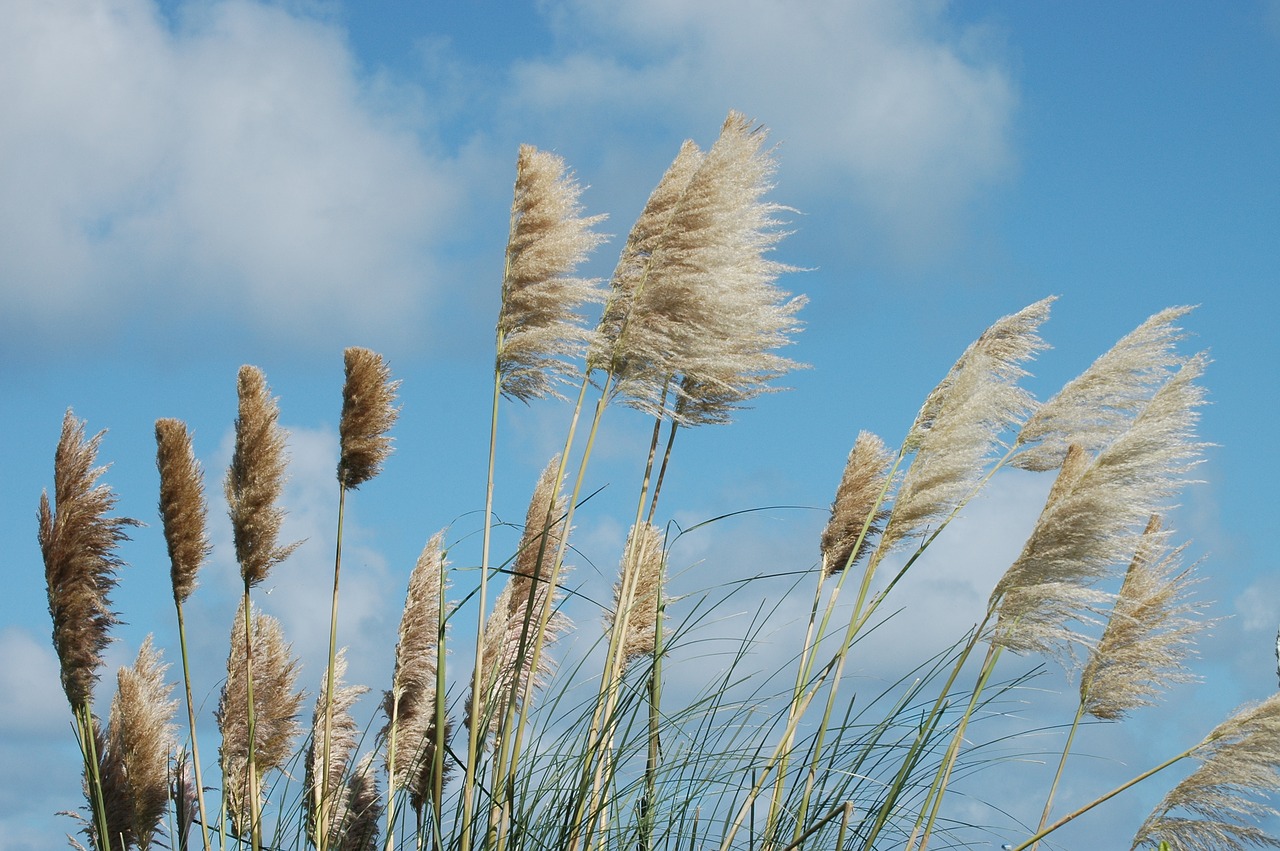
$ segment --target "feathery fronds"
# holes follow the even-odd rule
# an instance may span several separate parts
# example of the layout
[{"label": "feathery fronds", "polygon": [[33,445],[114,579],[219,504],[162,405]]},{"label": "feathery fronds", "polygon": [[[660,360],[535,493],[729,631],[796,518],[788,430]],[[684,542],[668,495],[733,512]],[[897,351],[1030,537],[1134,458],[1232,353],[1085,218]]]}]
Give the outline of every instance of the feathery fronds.
[{"label": "feathery fronds", "polygon": [[[310,742],[307,754],[304,788],[304,808],[306,813],[308,834],[318,848],[321,844],[321,831],[326,832],[325,847],[336,847],[345,830],[345,824],[350,811],[349,790],[343,780],[352,766],[352,758],[358,743],[359,729],[350,711],[358,698],[369,691],[367,687],[342,685],[347,666],[345,648],[336,654],[332,679],[333,689],[331,701],[327,686],[331,678],[326,670],[313,713]],[[323,766],[327,766],[328,780],[323,785],[328,797],[323,811],[327,824],[318,824],[322,812],[319,806],[320,782]],[[328,742],[329,752],[327,760],[322,752],[325,735],[326,711],[331,712]]]},{"label": "feathery fronds", "polygon": [[177,851],[186,851],[190,846],[190,833],[200,809],[199,798],[192,760],[186,749],[177,751],[173,758],[169,789],[170,799],[173,803],[173,814],[174,829],[171,837],[172,847]]},{"label": "feathery fronds", "polygon": [[113,840],[122,833],[129,844],[144,849],[150,847],[154,834],[166,812],[169,799],[169,762],[174,749],[173,717],[178,702],[171,699],[172,687],[163,679],[167,668],[149,635],[141,646],[134,666],[120,668],[117,678],[117,689],[111,708],[105,740],[104,765],[104,787],[108,787],[108,819]]},{"label": "feathery fronds", "polygon": [[[1180,851],[1228,851],[1250,847],[1280,847],[1280,840],[1252,822],[1280,815],[1266,800],[1280,784],[1280,694],[1275,694],[1255,706],[1245,707],[1214,729],[1192,752],[1202,765],[1173,788],[1139,828],[1131,847],[1157,847],[1162,840]],[[1179,810],[1189,812],[1191,817],[1170,815]]]},{"label": "feathery fronds", "polygon": [[187,600],[196,587],[196,576],[211,549],[206,530],[207,509],[201,468],[195,456],[190,435],[184,422],[176,419],[159,419],[155,425],[157,448],[157,464],[160,480],[159,509],[171,564],[171,576],[174,598],[180,604]]},{"label": "feathery fronds", "polygon": [[1193,309],[1189,307],[1169,307],[1150,317],[1101,356],[1083,373],[1066,385],[1027,420],[1017,438],[1017,445],[1024,447],[1010,463],[1020,468],[1038,471],[1052,470],[1062,463],[1069,444],[1074,443],[1093,453],[1099,452],[1120,433],[1183,360],[1174,349],[1174,345],[1185,336],[1174,323]]},{"label": "feathery fronds", "polygon": [[[531,682],[536,688],[553,671],[552,663],[545,653],[539,654],[536,671],[530,666],[533,661],[532,646],[543,614],[557,605],[560,587],[551,585],[547,578],[565,537],[564,498],[556,492],[559,456],[555,456],[545,467],[529,504],[525,529],[513,567],[510,581],[500,594],[486,624],[482,649],[486,684],[481,690],[473,680],[466,715],[468,725],[483,723],[488,735],[499,735],[508,703],[514,700],[517,711]],[[558,611],[553,611],[548,620],[544,641],[549,643],[570,628],[568,618]]]},{"label": "feathery fronds", "polygon": [[343,391],[343,405],[340,423],[340,457],[337,476],[343,489],[353,489],[377,475],[391,451],[392,439],[386,435],[398,417],[395,399],[400,382],[390,380],[390,369],[381,355],[364,348],[348,347],[344,352],[346,378]]},{"label": "feathery fronds", "polygon": [[64,416],[60,439],[55,453],[54,496],[52,506],[46,492],[40,496],[38,536],[44,562],[49,610],[53,625],[53,642],[60,665],[62,686],[74,713],[89,705],[102,661],[102,654],[110,642],[109,630],[118,620],[108,596],[117,583],[117,572],[124,562],[114,554],[117,544],[128,539],[126,527],[142,525],[134,519],[106,516],[115,506],[116,496],[106,484],[96,484],[106,467],[93,467],[103,431],[86,441],[84,427],[69,408]]},{"label": "feathery fronds", "polygon": [[909,432],[904,446],[916,453],[896,495],[894,507],[883,531],[878,552],[886,552],[910,535],[947,518],[973,490],[984,473],[1002,432],[1019,422],[1033,406],[1031,396],[1016,383],[1026,374],[1021,364],[1046,347],[1036,331],[1047,318],[1053,298],[1046,298],[996,322],[975,340],[926,399]]},{"label": "feathery fronds", "polygon": [[270,568],[287,558],[297,545],[277,546],[277,539],[285,512],[276,504],[284,484],[285,464],[285,434],[278,424],[278,406],[271,396],[263,372],[255,366],[241,366],[238,376],[239,414],[235,424],[235,447],[225,486],[237,559],[246,587],[257,585],[265,578]]},{"label": "feathery fronds", "polygon": [[420,812],[434,789],[437,738],[448,740],[448,721],[442,736],[437,733],[437,658],[442,637],[439,632],[444,577],[447,564],[443,549],[444,531],[435,534],[425,546],[411,574],[400,626],[391,690],[384,695],[383,709],[388,720],[383,730],[384,739],[391,743],[391,724],[395,724],[394,753],[388,752],[386,761],[393,789],[408,789],[412,806]]},{"label": "feathery fronds", "polygon": [[[767,134],[739,112],[730,112],[718,138],[688,182],[663,234],[650,251],[647,277],[642,288],[632,294],[632,307],[626,319],[626,330],[614,344],[610,362],[619,367],[617,393],[629,405],[656,416],[669,416],[682,425],[729,422],[732,411],[768,389],[767,383],[798,366],[771,351],[788,343],[800,325],[795,315],[807,300],[789,296],[773,284],[778,276],[791,268],[764,256],[786,233],[777,230],[776,214],[784,208],[764,201],[776,163],[763,147]],[[668,392],[676,396],[673,410],[664,405]]]},{"label": "feathery fronds", "polygon": [[579,198],[581,189],[558,156],[523,144],[519,151],[499,317],[497,363],[504,395],[523,401],[555,394],[555,381],[574,374],[575,369],[567,359],[582,355],[589,339],[577,311],[582,304],[604,298],[594,281],[572,277],[573,271],[604,238],[591,230],[604,216],[583,217]]},{"label": "feathery fronds", "polygon": [[1117,720],[1136,707],[1154,705],[1154,698],[1174,683],[1193,681],[1194,677],[1184,668],[1184,659],[1193,651],[1195,636],[1210,624],[1196,615],[1205,607],[1190,600],[1190,591],[1198,581],[1191,574],[1191,568],[1181,569],[1179,560],[1186,546],[1170,549],[1158,517],[1152,517],[1129,567],[1103,634],[1082,670],[1080,690],[1085,713],[1103,720]]},{"label": "feathery fronds", "polygon": [[1092,460],[1084,449],[1071,448],[1046,505],[1021,554],[998,583],[991,597],[992,605],[999,604],[1000,624],[995,641],[1017,652],[1057,652],[1078,638],[1065,624],[1078,612],[1102,601],[1092,585],[1114,566],[1128,561],[1136,549],[1137,538],[1151,515],[1163,512],[1195,463],[1204,445],[1195,441],[1194,429],[1204,390],[1193,382],[1202,374],[1207,359],[1199,354],[1189,359],[1150,399],[1128,429]]},{"label": "feathery fronds", "polygon": [[829,520],[820,538],[820,546],[824,575],[828,577],[844,570],[861,559],[869,550],[872,542],[889,513],[883,501],[893,456],[879,437],[863,430],[858,436],[848,458],[831,510]]},{"label": "feathery fronds", "polygon": [[374,753],[369,753],[358,762],[347,778],[345,793],[345,807],[340,840],[333,847],[340,851],[376,851],[378,846],[379,823],[383,812],[376,775],[373,769]]},{"label": "feathery fronds", "polygon": [[668,237],[672,227],[672,219],[688,188],[691,179],[703,161],[704,154],[693,141],[686,140],[650,196],[640,216],[633,226],[612,277],[610,294],[596,332],[592,340],[588,360],[589,366],[624,375],[633,371],[627,361],[627,348],[623,341],[634,300],[646,284],[654,255]]},{"label": "feathery fronds", "polygon": [[[297,715],[304,695],[295,690],[298,668],[278,622],[262,612],[252,612],[252,625],[254,741],[253,748],[257,779],[288,762],[293,741],[301,730]],[[248,699],[245,611],[243,600],[233,623],[227,669],[227,676],[215,715],[222,737],[219,755],[228,814],[235,834],[242,837],[248,831],[251,806],[247,773],[249,752]],[[256,782],[252,785],[261,793],[262,785]]]},{"label": "feathery fronds", "polygon": [[665,560],[662,532],[657,526],[646,522],[633,527],[626,542],[619,578],[615,585],[615,598],[612,610],[608,615],[607,629],[612,630],[620,612],[624,589],[632,588],[630,607],[626,617],[626,630],[621,643],[622,670],[633,661],[653,654],[655,649],[659,601],[664,584]]}]

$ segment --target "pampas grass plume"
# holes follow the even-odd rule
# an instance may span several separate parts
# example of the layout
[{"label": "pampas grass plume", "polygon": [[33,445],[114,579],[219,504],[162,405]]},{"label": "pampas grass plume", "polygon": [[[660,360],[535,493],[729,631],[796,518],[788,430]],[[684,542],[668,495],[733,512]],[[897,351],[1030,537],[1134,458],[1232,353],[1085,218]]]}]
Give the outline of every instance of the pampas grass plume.
[{"label": "pampas grass plume", "polygon": [[582,354],[589,338],[577,311],[582,304],[603,298],[593,281],[572,277],[573,271],[604,238],[591,230],[604,216],[583,217],[579,197],[582,189],[567,171],[561,157],[523,144],[519,150],[499,319],[497,365],[503,394],[522,401],[556,394],[555,383],[575,371],[568,359]]},{"label": "pampas grass plume", "polygon": [[[442,583],[447,565],[443,547],[444,531],[432,536],[424,548],[411,574],[399,631],[391,690],[385,694],[383,708],[387,721],[382,734],[389,744],[392,719],[396,723],[394,755],[387,753],[387,766],[393,766],[392,789],[408,789],[412,806],[419,812],[432,794],[434,776],[436,732],[437,670]],[[448,719],[442,739],[448,739]]]},{"label": "pampas grass plume", "polygon": [[659,602],[664,583],[665,557],[662,531],[653,524],[645,522],[634,526],[628,535],[618,581],[615,585],[614,605],[608,617],[607,631],[611,631],[621,613],[624,589],[632,588],[630,606],[626,614],[626,630],[622,638],[623,669],[633,661],[652,655],[655,651]]},{"label": "pampas grass plume", "polygon": [[[298,673],[298,665],[277,621],[264,613],[254,611],[252,621],[254,719],[254,758],[259,778],[273,768],[282,767],[289,758],[292,744],[301,729],[297,716],[304,695],[295,689]],[[248,700],[247,666],[244,604],[243,599],[233,623],[227,669],[227,676],[215,715],[222,737],[219,754],[228,814],[236,834],[243,836],[249,829],[250,806],[247,781],[249,734],[246,709]]]},{"label": "pampas grass plume", "polygon": [[104,651],[110,642],[109,630],[118,620],[108,596],[117,583],[117,571],[125,563],[114,554],[117,544],[128,539],[125,528],[142,524],[132,518],[108,517],[118,499],[108,486],[96,483],[106,467],[93,467],[103,431],[86,441],[84,426],[68,408],[63,421],[60,439],[55,453],[54,496],[51,504],[47,492],[40,495],[38,536],[44,562],[49,610],[53,625],[53,642],[59,662],[63,688],[73,712],[89,705]]},{"label": "pampas grass plume", "polygon": [[108,822],[113,840],[120,835],[142,850],[148,848],[168,808],[170,759],[174,749],[173,717],[178,702],[171,699],[172,687],[164,679],[167,667],[149,635],[140,649],[134,666],[121,668],[117,677],[117,689],[110,711],[103,758],[104,795],[108,803]]},{"label": "pampas grass plume", "polygon": [[[558,600],[558,587],[553,588],[547,578],[565,535],[564,498],[556,492],[559,455],[548,463],[541,476],[529,504],[525,529],[513,567],[511,580],[499,595],[492,613],[486,623],[482,645],[482,668],[486,673],[486,688],[478,689],[473,677],[466,715],[468,726],[475,723],[487,724],[487,734],[495,735],[500,732],[507,706],[513,697],[518,710],[531,681],[534,686],[541,685],[554,669],[546,653],[539,654],[537,669],[532,668],[532,643],[536,638],[540,619]],[[549,615],[545,641],[551,642],[569,628],[569,620],[556,610]]]},{"label": "pampas grass plume", "polygon": [[1153,516],[1139,541],[1138,549],[1130,565],[1102,636],[1090,654],[1081,675],[1081,696],[1086,713],[1102,720],[1117,720],[1133,709],[1154,704],[1154,698],[1172,684],[1195,679],[1184,667],[1184,659],[1193,651],[1196,635],[1211,623],[1195,616],[1204,607],[1189,600],[1190,591],[1197,581],[1188,569],[1180,569],[1180,558],[1185,547],[1170,548],[1158,517]]},{"label": "pampas grass plume", "polygon": [[257,585],[265,578],[271,567],[287,558],[298,544],[280,547],[277,540],[285,512],[276,504],[284,484],[285,462],[285,434],[278,424],[278,406],[271,396],[263,372],[255,366],[241,366],[238,376],[239,414],[235,424],[235,446],[225,485],[236,553],[246,587]]},{"label": "pampas grass plume", "polygon": [[[1179,851],[1230,851],[1252,847],[1280,847],[1280,840],[1252,822],[1280,815],[1266,800],[1280,783],[1280,694],[1275,694],[1259,704],[1243,708],[1212,731],[1193,752],[1202,764],[1170,791],[1138,830],[1131,848],[1158,846],[1162,840]],[[1191,817],[1170,815],[1179,809],[1191,813]]]},{"label": "pampas grass plume", "polygon": [[[331,706],[329,745],[330,752],[326,761],[322,752],[327,707],[331,704],[327,690],[328,670],[321,679],[322,683],[313,714],[310,743],[307,754],[304,799],[308,833],[316,847],[321,847],[320,832],[325,831],[324,847],[337,847],[351,813],[350,791],[343,779],[352,767],[352,757],[357,747],[360,730],[350,712],[356,701],[370,689],[362,686],[344,686],[342,682],[347,668],[345,648],[335,656],[333,676],[334,688]],[[328,778],[322,787],[329,791],[325,809],[327,825],[317,824],[320,815],[318,799],[322,766],[328,764]]]},{"label": "pampas grass plume", "polygon": [[820,538],[820,546],[824,575],[828,577],[844,570],[862,558],[869,549],[873,538],[888,515],[883,500],[893,456],[879,437],[865,430],[859,434],[849,455],[831,510],[829,520]]},{"label": "pampas grass plume", "polygon": [[180,604],[186,601],[195,589],[197,573],[212,549],[206,531],[207,507],[204,492],[202,472],[193,450],[191,437],[185,424],[178,419],[159,419],[155,425],[157,448],[157,464],[160,480],[159,510],[162,518],[164,534],[170,559],[172,587],[175,600]]},{"label": "pampas grass plume", "polygon": [[398,417],[395,399],[400,382],[390,380],[390,370],[381,355],[364,348],[350,347],[344,351],[346,380],[344,384],[342,413],[340,423],[340,457],[337,476],[343,489],[353,489],[377,475],[391,450],[391,438],[386,435]]}]

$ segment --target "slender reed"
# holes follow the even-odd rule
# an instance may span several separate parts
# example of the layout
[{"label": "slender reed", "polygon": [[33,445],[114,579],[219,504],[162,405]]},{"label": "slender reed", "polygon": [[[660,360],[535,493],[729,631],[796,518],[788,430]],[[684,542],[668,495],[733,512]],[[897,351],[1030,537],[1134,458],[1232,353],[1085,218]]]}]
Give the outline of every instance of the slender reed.
[{"label": "slender reed", "polygon": [[[347,665],[344,648],[334,656],[334,670],[325,672],[312,716],[311,735],[306,758],[303,802],[309,838],[316,847],[339,847],[350,826],[354,811],[350,797],[351,790],[344,784],[344,778],[354,775],[354,755],[360,731],[351,713],[352,705],[369,689],[362,686],[344,686],[342,682]],[[328,747],[329,753],[321,754],[321,747]],[[321,772],[328,772],[327,780],[321,777]]]},{"label": "slender reed", "polygon": [[[328,763],[334,746],[332,742],[333,710],[331,697],[337,698],[335,679],[337,669],[337,624],[346,494],[377,475],[391,451],[391,439],[387,434],[399,415],[394,400],[400,382],[391,380],[389,367],[378,353],[358,347],[348,347],[344,352],[345,378],[339,431],[340,453],[337,469],[339,497],[326,681],[323,692],[326,705],[320,708],[319,750],[322,764],[317,772],[320,783],[312,788],[315,824],[330,824],[335,821],[327,810],[330,805],[330,781],[340,781],[341,775],[333,777]],[[328,831],[318,830],[314,834],[319,851],[324,851],[330,844]]]},{"label": "slender reed", "polygon": [[194,774],[193,785],[205,851],[210,850],[209,815],[206,807],[185,627],[184,604],[195,589],[198,571],[208,557],[211,549],[206,529],[207,508],[201,468],[195,456],[189,431],[181,420],[161,419],[156,421],[157,464],[160,480],[159,510],[171,565],[171,582],[177,616],[179,644],[182,664],[184,692],[191,744],[191,768]]},{"label": "slender reed", "polygon": [[118,544],[128,539],[126,528],[142,524],[129,518],[107,516],[114,508],[117,498],[107,485],[97,483],[106,467],[93,467],[104,431],[86,440],[84,424],[68,409],[64,416],[54,464],[54,497],[51,503],[47,492],[41,494],[38,515],[38,537],[44,563],[49,610],[53,625],[53,643],[59,663],[62,686],[73,715],[84,764],[85,787],[93,825],[89,832],[91,843],[100,850],[111,846],[102,782],[98,723],[92,713],[93,690],[99,676],[103,653],[110,642],[109,629],[119,622],[109,596],[118,582],[117,573],[124,563],[114,552]]}]

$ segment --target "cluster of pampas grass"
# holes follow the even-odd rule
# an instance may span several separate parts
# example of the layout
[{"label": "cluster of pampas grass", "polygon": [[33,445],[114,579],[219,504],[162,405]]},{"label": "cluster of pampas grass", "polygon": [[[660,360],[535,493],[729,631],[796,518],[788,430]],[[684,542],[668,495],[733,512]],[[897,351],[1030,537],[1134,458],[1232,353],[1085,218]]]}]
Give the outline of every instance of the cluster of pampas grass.
[{"label": "cluster of pampas grass", "polygon": [[[749,581],[692,598],[667,591],[676,527],[660,523],[658,501],[679,430],[726,423],[797,364],[778,352],[794,338],[803,301],[776,283],[791,267],[772,259],[787,208],[768,200],[775,163],[764,128],[732,112],[709,150],[685,142],[629,233],[608,287],[575,272],[601,240],[598,215],[585,215],[581,188],[559,157],[526,145],[519,150],[496,337],[489,450],[479,564],[450,562],[450,528],[431,536],[410,573],[380,722],[362,730],[354,711],[370,687],[345,683],[348,658],[337,631],[346,500],[390,461],[398,382],[379,353],[347,348],[336,476],[339,497],[328,658],[305,732],[299,663],[280,624],[255,605],[254,590],[297,546],[281,542],[287,438],[264,373],[252,365],[239,370],[234,452],[224,486],[244,594],[232,616],[226,673],[215,713],[219,735],[216,766],[202,763],[183,615],[210,552],[204,480],[184,422],[156,422],[159,509],[169,554],[187,714],[183,732],[167,664],[149,639],[120,675],[105,726],[94,713],[94,693],[116,615],[110,599],[131,519],[111,516],[116,500],[95,466],[99,443],[68,410],[55,456],[54,496],[40,498],[39,523],[55,649],[84,762],[83,836],[95,851],[147,848],[486,849],[910,849],[971,841],[939,815],[958,771],[976,768],[970,722],[1021,682],[999,676],[1002,652],[1059,659],[1079,677],[1079,700],[1037,825],[1016,848],[1028,848],[1111,797],[1185,760],[1198,763],[1136,831],[1133,846],[1221,849],[1280,844],[1262,825],[1280,778],[1280,703],[1275,696],[1239,710],[1195,744],[1055,818],[1058,791],[1081,719],[1120,723],[1190,677],[1184,662],[1211,619],[1195,595],[1198,565],[1183,566],[1185,547],[1163,523],[1203,453],[1195,432],[1206,356],[1179,353],[1181,306],[1157,312],[1042,405],[1023,387],[1053,301],[1046,298],[998,320],[969,346],[929,394],[897,447],[865,431],[854,441],[811,563],[797,555],[794,575],[814,589],[807,629],[797,633],[781,694],[751,684],[746,660],[771,605],[767,599],[726,667],[689,701],[664,691],[664,666],[704,620],[754,589]],[[967,635],[872,698],[854,699],[847,680],[863,666],[858,651],[887,601],[909,610],[898,585],[998,472],[1008,467],[1053,475],[1042,512]],[[616,402],[652,418],[652,437],[635,451],[644,471],[597,650],[562,666],[557,638],[588,642],[563,613],[570,541],[602,412]],[[491,565],[498,421],[503,402],[555,397],[570,383],[579,387],[563,449],[547,463],[532,493],[517,550]],[[446,670],[449,648],[469,639],[449,624],[477,607],[470,672]],[[583,310],[602,302],[594,328]]]}]

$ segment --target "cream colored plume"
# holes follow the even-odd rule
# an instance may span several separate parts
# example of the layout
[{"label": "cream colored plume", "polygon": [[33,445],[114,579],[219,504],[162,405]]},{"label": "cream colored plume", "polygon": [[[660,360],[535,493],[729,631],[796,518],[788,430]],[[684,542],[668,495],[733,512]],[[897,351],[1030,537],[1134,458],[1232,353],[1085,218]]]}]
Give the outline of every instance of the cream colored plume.
[{"label": "cream colored plume", "polygon": [[[361,731],[350,711],[358,698],[369,691],[368,687],[342,685],[347,665],[344,647],[335,657],[333,682],[334,688],[330,720],[328,760],[324,759],[323,748],[326,715],[328,671],[323,676],[312,719],[311,736],[306,758],[304,786],[304,810],[306,815],[308,836],[316,847],[320,847],[320,830],[325,830],[325,847],[337,847],[351,812],[350,791],[343,778],[353,766],[353,758]],[[326,824],[320,825],[319,788],[327,789],[327,799],[324,809]],[[321,788],[320,776],[327,761],[328,778]]]},{"label": "cream colored plume", "polygon": [[340,485],[345,489],[355,488],[377,475],[391,450],[392,440],[387,434],[398,417],[395,399],[400,382],[391,380],[389,367],[380,354],[358,347],[349,347],[344,352],[345,377],[340,425],[340,456],[337,473]]},{"label": "cream colored plume", "polygon": [[614,604],[607,617],[606,630],[611,631],[620,626],[620,618],[625,621],[625,630],[622,636],[622,652],[623,666],[654,653],[656,642],[659,602],[663,591],[665,567],[662,531],[649,522],[632,527],[626,542],[618,580],[615,584]]},{"label": "cream colored plume", "polygon": [[[422,551],[411,574],[400,625],[391,690],[384,696],[383,709],[387,719],[382,736],[390,744],[393,719],[395,725],[394,754],[388,753],[386,763],[393,774],[391,781],[392,789],[407,789],[412,805],[419,813],[432,794],[436,758],[437,726],[437,684],[442,598],[447,564],[443,550],[444,531],[432,537]],[[448,739],[448,717],[440,740]]]},{"label": "cream colored plume", "polygon": [[1202,764],[1170,791],[1140,827],[1130,848],[1156,847],[1163,841],[1179,851],[1226,851],[1257,847],[1280,847],[1279,839],[1255,823],[1280,816],[1280,812],[1268,802],[1280,781],[1280,694],[1275,694],[1259,704],[1243,708],[1212,731],[1192,753]]},{"label": "cream colored plume", "polygon": [[[734,410],[769,389],[768,382],[798,365],[772,351],[789,343],[800,325],[796,315],[806,299],[788,296],[773,283],[788,267],[765,257],[783,235],[774,216],[783,208],[763,200],[776,164],[764,147],[766,132],[735,111],[725,121],[720,136],[690,178],[660,239],[653,240],[643,284],[631,294],[631,309],[608,361],[618,369],[616,390],[626,403],[654,415],[667,416],[684,425],[728,422]],[[678,160],[672,172],[681,176],[689,164]],[[673,407],[665,402],[668,393],[676,399]],[[680,182],[672,176],[672,190]]]},{"label": "cream colored plume", "polygon": [[1016,651],[1060,651],[1079,637],[1068,628],[1070,620],[1106,600],[1093,586],[1116,566],[1128,562],[1137,548],[1137,539],[1151,515],[1164,512],[1196,463],[1204,444],[1195,441],[1194,429],[1204,390],[1194,382],[1203,372],[1206,359],[1201,355],[1189,359],[1150,399],[1125,432],[1094,458],[1081,447],[1071,447],[1047,503],[1018,559],[1008,569],[992,593],[991,603],[1001,613],[996,642]]},{"label": "cream colored plume", "polygon": [[1183,361],[1173,348],[1184,335],[1174,322],[1191,311],[1190,307],[1171,307],[1153,315],[1096,360],[1086,371],[1066,385],[1027,420],[1016,440],[1021,449],[1011,463],[1024,469],[1041,471],[1055,468],[1061,464],[1069,444],[1074,443],[1096,454],[1125,429],[1151,396]]},{"label": "cream colored plume", "polygon": [[916,454],[899,487],[877,551],[879,557],[907,537],[945,520],[974,491],[1000,445],[1000,434],[1019,424],[1033,406],[1032,398],[1017,383],[1026,373],[1021,365],[1046,347],[1037,332],[1040,325],[1048,318],[1052,298],[1046,298],[996,322],[971,344],[925,401],[910,430],[904,448]]},{"label": "cream colored plume", "polygon": [[831,576],[846,569],[864,556],[889,513],[884,506],[889,472],[893,457],[880,438],[867,431],[859,434],[849,455],[831,510],[829,520],[819,540],[824,576]]},{"label": "cream colored plume", "polygon": [[1153,705],[1156,698],[1172,684],[1195,680],[1183,662],[1194,650],[1196,635],[1211,624],[1198,614],[1205,607],[1190,600],[1190,591],[1197,581],[1189,569],[1181,569],[1180,559],[1185,546],[1171,549],[1157,517],[1152,518],[1138,543],[1138,549],[1128,569],[1101,639],[1090,653],[1081,675],[1080,692],[1085,712],[1101,720],[1118,720],[1134,708]]},{"label": "cream colored plume", "polygon": [[497,365],[503,394],[523,401],[555,394],[556,382],[576,372],[571,360],[584,353],[589,337],[578,311],[584,303],[604,298],[593,281],[572,277],[573,271],[604,238],[591,230],[604,216],[584,217],[578,200],[581,190],[560,157],[525,144],[520,147],[497,331]]}]

